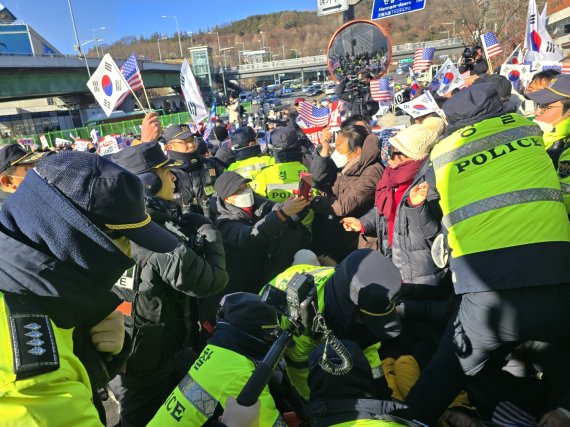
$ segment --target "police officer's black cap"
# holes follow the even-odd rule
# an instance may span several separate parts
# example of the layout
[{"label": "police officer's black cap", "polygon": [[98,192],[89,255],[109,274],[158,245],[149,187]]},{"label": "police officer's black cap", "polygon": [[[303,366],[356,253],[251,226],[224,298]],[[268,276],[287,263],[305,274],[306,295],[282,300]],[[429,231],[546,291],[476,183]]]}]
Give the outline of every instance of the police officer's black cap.
[{"label": "police officer's black cap", "polygon": [[224,321],[247,333],[260,339],[264,339],[268,340],[268,336],[279,326],[277,312],[273,307],[262,301],[259,295],[243,292],[237,292],[225,296],[220,303],[220,309],[218,313],[218,321]]},{"label": "police officer's black cap", "polygon": [[231,138],[233,147],[238,149],[248,146],[250,142],[257,140],[257,135],[254,129],[250,126],[246,126],[238,129],[234,132]]},{"label": "police officer's black cap", "polygon": [[337,297],[351,302],[365,325],[370,332],[381,339],[393,338],[399,334],[401,326],[399,316],[396,311],[395,306],[402,281],[398,268],[388,259],[378,251],[367,249],[360,249],[353,252],[339,264],[332,279],[333,286]]},{"label": "police officer's black cap", "polygon": [[173,251],[178,246],[178,239],[164,228],[153,222],[146,212],[142,184],[138,177],[106,158],[86,152],[65,151],[58,155],[48,156],[42,159],[36,166],[37,173],[76,205],[90,221],[104,229],[115,231],[148,250],[164,253]]},{"label": "police officer's black cap", "polygon": [[137,175],[157,169],[161,167],[181,167],[184,163],[181,161],[176,161],[166,156],[162,150],[160,144],[156,142],[144,143],[133,146],[127,147],[111,156],[111,160],[131,172]]},{"label": "police officer's black cap", "polygon": [[252,182],[251,180],[243,177],[237,173],[232,171],[227,171],[218,177],[214,185],[217,194],[221,199],[225,199],[237,193],[240,186],[244,183]]},{"label": "police officer's black cap", "polygon": [[297,134],[294,128],[286,126],[277,128],[271,133],[271,143],[273,147],[279,150],[289,150],[300,147],[299,145]]},{"label": "police officer's black cap", "polygon": [[33,164],[44,157],[54,153],[50,151],[46,152],[28,152],[18,145],[16,144],[11,144],[0,147],[0,173],[6,171],[9,167],[18,165],[20,166]]},{"label": "police officer's black cap", "polygon": [[199,134],[195,132],[191,131],[190,127],[186,124],[174,124],[164,128],[162,135],[167,142],[174,139],[185,140],[192,137],[199,136]]}]

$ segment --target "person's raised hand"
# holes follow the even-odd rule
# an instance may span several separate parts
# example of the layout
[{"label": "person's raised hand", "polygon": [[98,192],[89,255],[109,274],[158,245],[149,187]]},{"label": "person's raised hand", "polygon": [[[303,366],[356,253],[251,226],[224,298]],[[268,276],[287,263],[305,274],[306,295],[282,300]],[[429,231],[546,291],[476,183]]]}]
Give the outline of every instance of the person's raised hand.
[{"label": "person's raised hand", "polygon": [[426,200],[429,188],[429,184],[427,182],[423,182],[411,188],[409,197],[410,201],[413,206],[417,206],[421,204]]},{"label": "person's raised hand", "polygon": [[343,226],[345,230],[345,231],[352,232],[360,232],[361,230],[361,223],[357,218],[351,217],[345,217],[340,220],[340,222]]},{"label": "person's raised hand", "polygon": [[321,150],[321,156],[326,157],[330,154],[331,148],[330,149],[330,144],[332,141],[332,137],[333,135],[329,127],[325,127],[321,132],[320,137],[319,135],[319,140],[322,147]]},{"label": "person's raised hand", "polygon": [[284,202],[281,209],[285,215],[289,216],[294,215],[302,211],[309,203],[303,198],[298,196],[292,196]]},{"label": "person's raised hand", "polygon": [[92,328],[89,331],[93,343],[98,351],[115,355],[121,352],[125,337],[124,315],[116,309],[100,322]]},{"label": "person's raised hand", "polygon": [[161,124],[158,117],[158,113],[154,112],[149,112],[145,117],[142,122],[141,131],[141,142],[153,142],[157,141],[161,134]]}]

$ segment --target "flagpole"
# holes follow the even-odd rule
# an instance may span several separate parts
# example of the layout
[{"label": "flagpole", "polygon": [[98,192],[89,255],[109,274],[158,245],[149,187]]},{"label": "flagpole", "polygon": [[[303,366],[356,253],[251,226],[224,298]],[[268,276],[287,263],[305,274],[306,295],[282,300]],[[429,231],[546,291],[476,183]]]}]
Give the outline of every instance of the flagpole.
[{"label": "flagpole", "polygon": [[127,84],[131,93],[134,97],[135,99],[139,104],[141,108],[145,114],[145,115],[148,114],[147,110],[144,109],[143,105],[138,98],[130,85],[131,84]]},{"label": "flagpole", "polygon": [[141,78],[141,81],[143,89],[144,94],[149,108],[152,112],[152,108],[147,94],[146,88],[144,84],[144,81],[143,83]]}]

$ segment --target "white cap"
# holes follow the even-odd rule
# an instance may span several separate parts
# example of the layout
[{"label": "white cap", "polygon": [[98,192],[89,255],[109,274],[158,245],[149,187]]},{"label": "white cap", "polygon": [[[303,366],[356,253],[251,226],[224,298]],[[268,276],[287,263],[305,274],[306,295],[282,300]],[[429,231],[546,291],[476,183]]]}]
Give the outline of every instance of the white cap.
[{"label": "white cap", "polygon": [[321,265],[315,253],[310,250],[305,249],[301,249],[295,253],[293,262],[291,266],[300,265],[310,265],[319,266]]}]

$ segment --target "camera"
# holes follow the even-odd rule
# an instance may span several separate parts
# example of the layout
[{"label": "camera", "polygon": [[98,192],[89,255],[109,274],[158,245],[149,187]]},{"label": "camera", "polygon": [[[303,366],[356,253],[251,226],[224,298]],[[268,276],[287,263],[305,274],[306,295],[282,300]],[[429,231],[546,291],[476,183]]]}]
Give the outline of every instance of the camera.
[{"label": "camera", "polygon": [[468,64],[474,62],[475,58],[476,57],[478,53],[476,48],[468,47],[466,47],[463,52],[462,55],[463,61],[464,59],[465,64]]},{"label": "camera", "polygon": [[313,322],[317,312],[317,295],[316,288],[313,277],[308,274],[302,274],[296,273],[289,281],[281,286],[277,287],[268,284],[263,289],[261,295],[261,300],[272,306],[291,323],[293,334],[299,335],[306,331],[312,336]]}]

